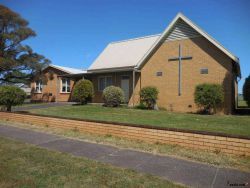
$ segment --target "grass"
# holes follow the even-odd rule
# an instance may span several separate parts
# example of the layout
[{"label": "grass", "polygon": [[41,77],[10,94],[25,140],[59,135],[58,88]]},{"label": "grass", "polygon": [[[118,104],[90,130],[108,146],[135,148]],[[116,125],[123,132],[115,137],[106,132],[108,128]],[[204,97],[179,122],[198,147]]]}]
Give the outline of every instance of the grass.
[{"label": "grass", "polygon": [[29,124],[6,122],[0,121],[2,124],[20,127],[23,128],[55,134],[75,139],[78,139],[86,141],[91,142],[110,145],[121,148],[126,148],[155,154],[164,155],[180,158],[193,161],[205,163],[216,166],[223,167],[233,168],[245,171],[250,172],[250,157],[229,155],[208,151],[195,149],[191,149],[175,145],[165,144],[156,144],[158,143],[151,144],[140,141],[126,139],[109,135],[102,136],[93,134],[83,133],[56,128],[38,126]]},{"label": "grass", "polygon": [[242,108],[247,108],[248,106],[246,102],[243,98],[244,97],[240,95],[239,97],[238,95],[238,106],[239,108],[244,107]]},{"label": "grass", "polygon": [[224,133],[236,135],[250,136],[250,116],[221,115],[202,115],[194,114],[174,113],[166,111],[152,111],[135,109],[125,108],[111,108],[103,107],[99,105],[85,105],[83,106],[68,106],[52,107],[45,109],[40,109],[30,110],[31,113],[64,117],[84,119],[95,120],[100,120],[117,122],[137,124],[145,125],[149,125],[159,127],[177,128],[191,130],[196,130],[214,132]]},{"label": "grass", "polygon": [[[46,105],[49,103],[24,103],[21,105],[13,106],[12,109],[23,107],[39,106]],[[1,108],[2,107],[4,106],[2,105],[0,105],[0,110]]]},{"label": "grass", "polygon": [[247,103],[245,102],[247,101],[242,100],[238,100],[238,107],[248,107]]},{"label": "grass", "polygon": [[182,187],[150,175],[143,174],[130,170],[114,167],[83,158],[78,158],[68,154],[50,151],[19,142],[3,138],[0,137],[0,187]]}]

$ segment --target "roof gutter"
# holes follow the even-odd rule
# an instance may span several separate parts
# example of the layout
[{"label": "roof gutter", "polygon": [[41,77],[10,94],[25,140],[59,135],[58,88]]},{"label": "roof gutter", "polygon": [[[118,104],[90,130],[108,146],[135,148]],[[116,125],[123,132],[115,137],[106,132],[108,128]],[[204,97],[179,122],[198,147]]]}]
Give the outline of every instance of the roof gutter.
[{"label": "roof gutter", "polygon": [[135,68],[135,66],[129,66],[127,67],[117,67],[113,68],[99,69],[91,69],[87,70],[87,73],[101,73],[116,72],[131,71],[133,71]]},{"label": "roof gutter", "polygon": [[86,72],[87,73],[83,73],[71,74],[66,74],[58,75],[58,77],[76,77],[83,76],[87,74],[90,74]]},{"label": "roof gutter", "polygon": [[101,69],[96,69],[86,70],[88,71],[84,73],[72,74],[68,74],[58,75],[58,77],[78,77],[82,76],[87,75],[98,73],[103,73],[118,72],[131,71],[140,72],[140,70],[138,70],[138,67],[131,66],[129,67],[123,67],[117,68]]}]

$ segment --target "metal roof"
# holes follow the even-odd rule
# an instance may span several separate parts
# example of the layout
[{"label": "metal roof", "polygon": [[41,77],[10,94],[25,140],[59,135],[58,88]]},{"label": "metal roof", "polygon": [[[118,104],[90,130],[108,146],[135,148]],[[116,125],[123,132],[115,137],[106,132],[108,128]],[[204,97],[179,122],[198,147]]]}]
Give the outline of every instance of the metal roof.
[{"label": "metal roof", "polygon": [[154,35],[138,38],[121,41],[115,42],[110,43],[97,58],[89,68],[88,71],[92,72],[110,69],[119,68],[133,67],[139,69],[145,64],[150,56],[154,53],[157,48],[171,33],[172,29],[176,24],[180,20],[186,22],[190,26],[202,36],[204,37],[233,60],[237,65],[238,69],[238,73],[239,77],[241,74],[240,72],[239,59],[223,46],[199,27],[181,13],[178,13],[177,15],[165,30],[162,34]]},{"label": "metal roof", "polygon": [[94,62],[89,68],[88,71],[95,70],[114,68],[129,67],[133,67],[137,65],[137,64],[142,58],[159,37],[161,35],[150,35],[152,36],[148,36],[137,38],[122,41],[114,42],[110,43],[104,50],[97,58]]},{"label": "metal roof", "polygon": [[55,65],[54,64],[52,65],[53,64],[49,65],[49,66],[45,68],[52,67],[56,69],[60,70],[69,74],[78,74],[85,73],[88,71],[79,69],[67,67]]}]

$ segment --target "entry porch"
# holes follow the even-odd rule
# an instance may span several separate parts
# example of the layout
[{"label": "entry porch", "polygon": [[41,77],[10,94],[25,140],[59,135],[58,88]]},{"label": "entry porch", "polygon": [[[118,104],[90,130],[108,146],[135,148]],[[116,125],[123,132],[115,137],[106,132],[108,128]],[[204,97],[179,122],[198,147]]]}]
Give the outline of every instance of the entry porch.
[{"label": "entry porch", "polygon": [[137,84],[138,81],[140,76],[140,72],[137,72],[133,70],[131,71],[110,72],[90,73],[89,73],[78,75],[65,75],[65,77],[70,77],[70,78],[75,80],[75,82],[76,82],[82,78],[90,80],[93,84],[94,88],[94,97],[92,98],[92,102],[95,103],[102,103],[104,102],[102,97],[103,91],[106,87],[111,86],[111,85],[119,87],[124,91],[125,97],[125,103],[127,103],[132,106],[134,106],[138,101],[136,103],[135,98],[134,89]]}]

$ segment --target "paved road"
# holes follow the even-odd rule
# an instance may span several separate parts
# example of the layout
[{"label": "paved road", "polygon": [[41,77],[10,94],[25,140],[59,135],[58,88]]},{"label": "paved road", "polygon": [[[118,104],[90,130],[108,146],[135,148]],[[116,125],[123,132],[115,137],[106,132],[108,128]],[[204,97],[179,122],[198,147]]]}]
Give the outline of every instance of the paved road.
[{"label": "paved road", "polygon": [[[216,187],[220,188],[225,187],[229,187],[227,182],[234,183],[241,183],[250,182],[250,173],[242,172],[237,170],[222,168],[217,168],[213,166],[188,161],[165,156],[161,156],[125,149],[120,149],[115,147],[70,139],[60,136],[24,129],[14,127],[10,126],[0,125],[0,136],[11,138],[20,141],[28,143],[52,150],[69,153],[75,156],[80,156],[121,167],[126,168],[133,169],[140,172],[147,173],[158,176],[171,181],[194,187]],[[250,187],[250,183],[248,185],[244,187]]]}]

